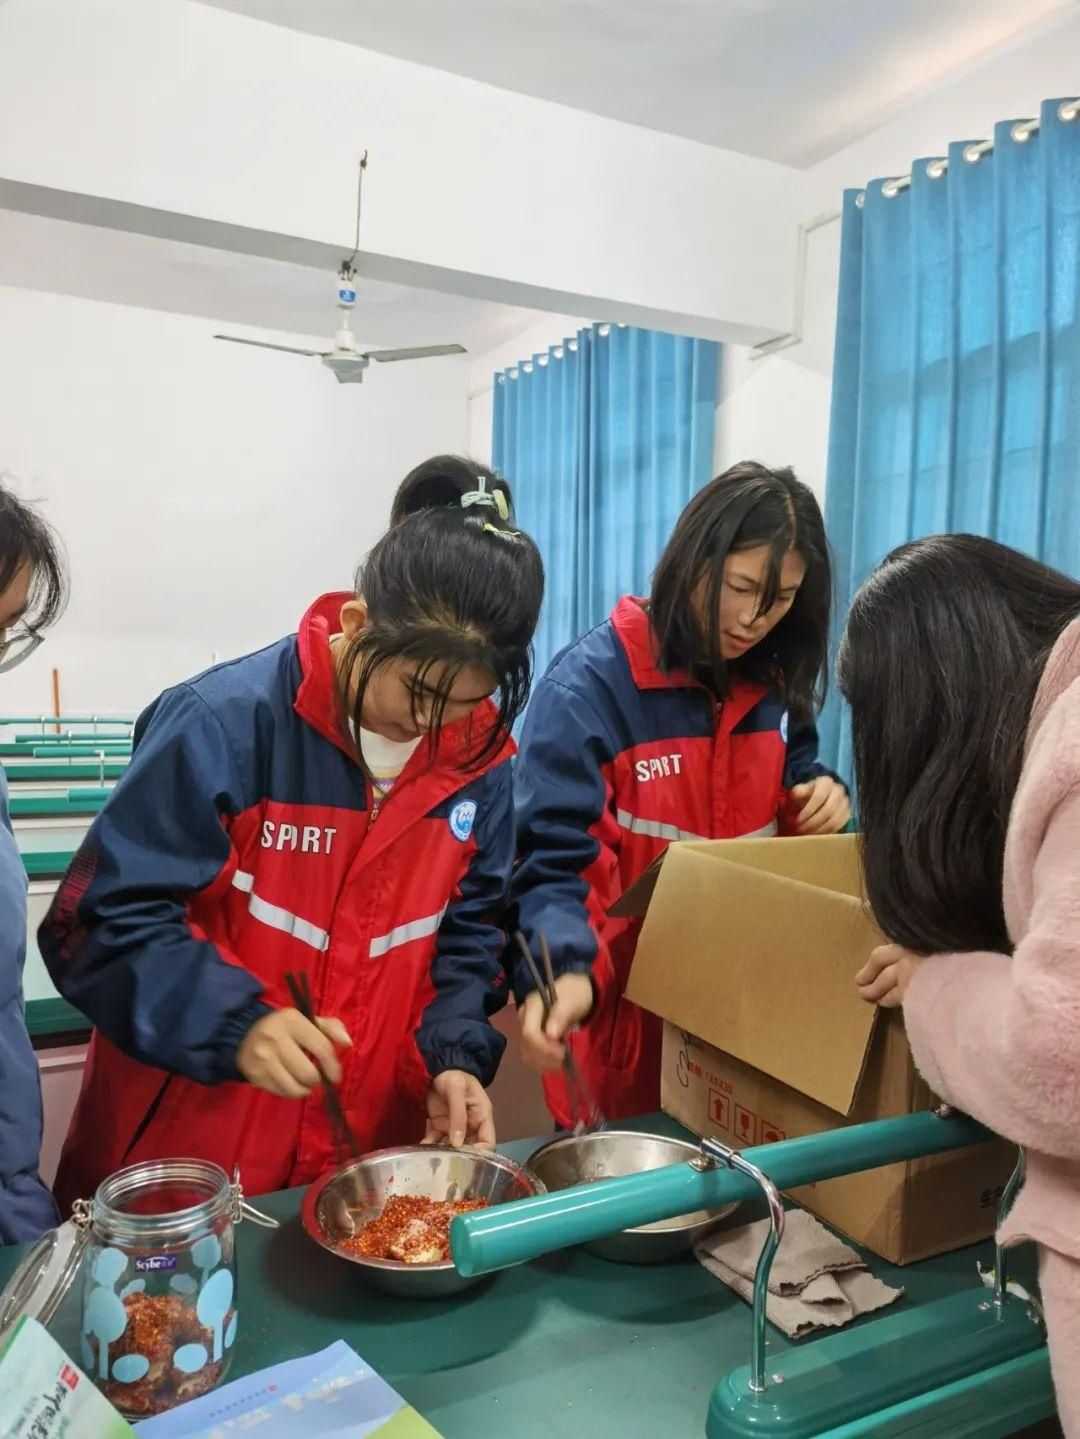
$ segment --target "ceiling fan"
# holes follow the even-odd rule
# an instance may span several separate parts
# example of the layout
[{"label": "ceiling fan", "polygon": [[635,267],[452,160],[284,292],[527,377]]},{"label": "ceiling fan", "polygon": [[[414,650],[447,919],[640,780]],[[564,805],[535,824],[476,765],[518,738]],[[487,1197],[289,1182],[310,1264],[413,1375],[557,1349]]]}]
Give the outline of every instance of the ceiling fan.
[{"label": "ceiling fan", "polygon": [[289,346],[218,333],[213,339],[308,357],[317,357],[335,376],[339,383],[361,383],[365,371],[371,362],[384,363],[467,353],[465,347],[459,344],[408,347],[360,352],[350,325],[349,316],[356,304],[357,294],[355,263],[359,246],[363,175],[369,158],[366,151],[360,161],[357,195],[356,232],[354,250],[341,264],[337,278],[337,307],[340,313],[339,326],[335,332],[331,349],[323,351]]}]

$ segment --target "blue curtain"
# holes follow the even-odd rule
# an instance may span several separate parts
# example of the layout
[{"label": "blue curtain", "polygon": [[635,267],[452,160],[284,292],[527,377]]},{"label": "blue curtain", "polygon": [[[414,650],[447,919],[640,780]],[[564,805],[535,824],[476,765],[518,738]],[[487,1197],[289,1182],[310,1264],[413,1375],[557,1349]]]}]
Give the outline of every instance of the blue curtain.
[{"label": "blue curtain", "polygon": [[[887,180],[845,195],[825,517],[838,565],[838,605],[841,617],[856,589],[885,554],[906,540],[937,532],[975,532],[1019,548],[1070,574],[1080,574],[1080,120],[1056,100],[1043,104],[1040,127],[1030,133],[1008,121],[996,126],[992,151],[960,141],[949,148],[947,168],[932,159],[915,162],[910,186],[893,193]],[[851,766],[847,719],[834,695],[822,724],[822,755],[846,774]]]},{"label": "blue curtain", "polygon": [[646,593],[654,564],[686,502],[711,476],[720,350],[718,344],[628,327],[595,325],[495,377],[493,461],[513,486],[518,523],[538,541],[546,568],[547,597],[535,644],[537,672],[541,674],[557,651],[606,617],[622,593]]}]

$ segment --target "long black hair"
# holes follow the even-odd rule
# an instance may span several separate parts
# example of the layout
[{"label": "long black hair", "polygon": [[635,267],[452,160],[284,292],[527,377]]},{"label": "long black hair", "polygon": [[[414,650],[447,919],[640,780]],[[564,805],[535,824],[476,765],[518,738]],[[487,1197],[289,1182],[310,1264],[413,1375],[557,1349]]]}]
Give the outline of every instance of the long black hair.
[{"label": "long black hair", "polygon": [[1049,654],[1067,624],[1080,614],[1080,584],[1021,553],[990,540],[968,535],[943,535],[906,544],[891,553],[855,596],[841,648],[838,681],[852,712],[854,762],[868,898],[885,935],[919,953],[981,950],[1012,952],[1003,911],[1002,886],[1006,829],[1022,766],[1027,728],[1035,693]]},{"label": "long black hair", "polygon": [[484,479],[486,492],[492,496],[495,509],[503,522],[511,521],[513,510],[512,493],[508,481],[493,469],[465,456],[446,454],[433,457],[416,466],[404,479],[396,492],[391,511],[391,523],[395,524],[407,515],[459,502],[466,494],[477,491],[479,480]]},{"label": "long black hair", "polygon": [[[365,696],[374,673],[395,659],[415,664],[415,692],[426,691],[429,744],[434,755],[448,699],[458,678],[468,668],[481,665],[495,677],[496,720],[470,734],[463,768],[479,768],[501,744],[522,712],[528,697],[532,667],[531,644],[543,597],[544,579],[540,553],[530,537],[508,524],[487,486],[492,471],[471,463],[472,489],[463,489],[459,476],[434,477],[427,466],[418,467],[400,488],[394,507],[399,516],[357,569],[354,588],[367,607],[367,622],[345,649],[340,669],[355,729],[361,766],[368,771],[358,744]],[[443,465],[445,456],[429,465]]]},{"label": "long black hair", "polygon": [[[830,557],[820,508],[812,492],[788,468],[772,469],[751,460],[736,464],[704,487],[684,509],[657,565],[652,584],[650,614],[664,669],[685,669],[702,680],[719,699],[730,695],[729,668],[752,680],[780,686],[797,720],[809,720],[824,698],[832,587]],[[725,561],[730,553],[768,545],[770,553],[767,580],[759,600],[759,613],[766,613],[776,601],[785,554],[793,549],[806,562],[805,576],[789,611],[762,641],[729,666],[721,655],[720,611]]]},{"label": "long black hair", "polygon": [[31,630],[40,631],[53,623],[61,616],[67,601],[67,579],[65,559],[59,539],[49,524],[34,508],[17,498],[11,489],[0,482],[0,594],[6,591],[24,565],[30,565],[31,571],[28,604],[23,620]]}]

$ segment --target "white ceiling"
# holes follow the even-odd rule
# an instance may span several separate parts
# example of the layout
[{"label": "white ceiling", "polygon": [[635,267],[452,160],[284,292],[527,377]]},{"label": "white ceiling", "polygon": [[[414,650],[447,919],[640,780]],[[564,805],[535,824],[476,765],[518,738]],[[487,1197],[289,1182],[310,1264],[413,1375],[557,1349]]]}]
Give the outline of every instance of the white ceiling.
[{"label": "white ceiling", "polygon": [[[242,325],[329,341],[337,323],[335,276],[303,266],[0,209],[0,284],[204,317],[215,326]],[[352,324],[362,346],[374,348],[459,342],[474,356],[490,351],[532,325],[540,317],[534,311],[362,279]]]},{"label": "white ceiling", "polygon": [[348,43],[608,117],[797,166],[813,163],[881,125],[890,114],[968,64],[1079,0],[201,0],[220,9]]}]

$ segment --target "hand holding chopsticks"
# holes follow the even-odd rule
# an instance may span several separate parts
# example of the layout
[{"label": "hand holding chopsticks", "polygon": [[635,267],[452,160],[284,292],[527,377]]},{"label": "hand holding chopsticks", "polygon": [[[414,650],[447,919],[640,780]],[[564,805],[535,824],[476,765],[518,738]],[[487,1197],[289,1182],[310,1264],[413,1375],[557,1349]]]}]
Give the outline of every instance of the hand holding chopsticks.
[{"label": "hand holding chopsticks", "polygon": [[250,1028],[238,1047],[235,1063],[240,1074],[252,1085],[282,1098],[303,1100],[321,1084],[321,1073],[328,1073],[333,1081],[341,1076],[336,1050],[350,1047],[351,1041],[347,1031],[338,1019],[320,1017],[311,1022],[296,1008],[281,1008],[268,1012]]},{"label": "hand holding chopsticks", "polygon": [[236,1068],[250,1084],[286,1099],[306,1099],[321,1083],[335,1145],[350,1155],[361,1151],[347,1123],[335,1084],[340,1081],[341,1069],[335,1048],[350,1048],[351,1039],[341,1020],[316,1015],[306,974],[284,976],[295,1007],[274,1010],[257,1021],[243,1038],[236,1054]]},{"label": "hand holding chopsticks", "polygon": [[[340,1072],[336,1057],[332,1055],[332,1068],[315,1053],[312,1058],[321,1079],[326,1110],[335,1146],[341,1159],[361,1157],[362,1149],[348,1123],[335,1082]],[[285,980],[295,1007],[306,1020],[321,1031],[330,1021],[320,1021],[315,1013],[308,974],[286,974]]]},{"label": "hand holding chopsticks", "polygon": [[[527,997],[519,1010],[522,1033],[522,1055],[526,1064],[542,1073],[555,1073],[564,1067],[566,1048],[564,1036],[588,1018],[594,1006],[595,996],[592,981],[586,973],[574,972],[561,975],[555,982],[554,1002],[545,980],[537,986],[539,972],[532,954],[526,962],[536,988]],[[516,942],[521,949],[523,939],[518,935]]]},{"label": "hand holding chopsticks", "polygon": [[[558,1012],[560,1004],[559,984],[566,988],[568,981],[577,995],[569,1007],[569,1027],[579,1018],[584,1018],[592,1007],[593,999],[591,982],[583,975],[564,976],[558,985],[555,979],[548,944],[542,933],[538,938],[544,970],[542,974],[523,934],[517,933],[515,939],[534,985],[536,997],[541,1010],[539,1029],[539,1039],[551,1049],[554,1036],[548,1035],[548,1024],[552,1014]],[[578,1065],[568,1041],[560,1034],[557,1041],[562,1050],[561,1062],[576,1133],[604,1128],[606,1121]],[[531,1040],[535,1049],[537,1041],[535,1015],[527,1014],[534,1001],[531,994],[527,1000],[523,1029],[526,1045]],[[541,1068],[549,1069],[553,1067],[545,1055]]]}]

